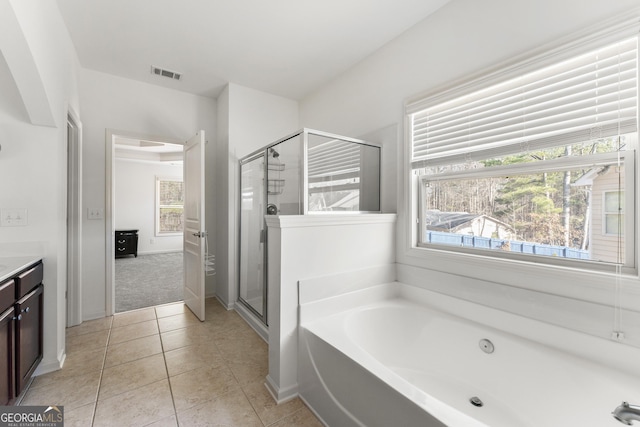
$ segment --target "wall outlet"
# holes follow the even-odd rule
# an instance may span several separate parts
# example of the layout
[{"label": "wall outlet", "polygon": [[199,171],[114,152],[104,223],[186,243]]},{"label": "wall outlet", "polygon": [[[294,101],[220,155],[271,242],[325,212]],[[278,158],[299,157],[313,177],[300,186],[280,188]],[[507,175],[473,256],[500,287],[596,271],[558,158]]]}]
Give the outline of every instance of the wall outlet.
[{"label": "wall outlet", "polygon": [[150,244],[155,244],[155,239],[153,238],[150,239]]},{"label": "wall outlet", "polygon": [[28,223],[28,212],[26,208],[9,208],[0,210],[0,225],[5,227],[16,226],[26,226]]},{"label": "wall outlet", "polygon": [[103,214],[103,210],[98,208],[88,208],[87,213],[87,219],[92,220],[98,220],[103,219],[104,215]]}]

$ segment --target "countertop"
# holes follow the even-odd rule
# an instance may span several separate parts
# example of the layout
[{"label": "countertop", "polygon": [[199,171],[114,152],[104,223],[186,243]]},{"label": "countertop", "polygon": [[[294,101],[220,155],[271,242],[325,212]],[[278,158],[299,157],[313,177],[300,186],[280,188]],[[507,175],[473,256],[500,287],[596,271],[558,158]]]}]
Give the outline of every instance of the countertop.
[{"label": "countertop", "polygon": [[16,274],[32,264],[37,262],[43,258],[41,256],[33,255],[28,255],[24,256],[0,256],[0,282],[12,277]]}]

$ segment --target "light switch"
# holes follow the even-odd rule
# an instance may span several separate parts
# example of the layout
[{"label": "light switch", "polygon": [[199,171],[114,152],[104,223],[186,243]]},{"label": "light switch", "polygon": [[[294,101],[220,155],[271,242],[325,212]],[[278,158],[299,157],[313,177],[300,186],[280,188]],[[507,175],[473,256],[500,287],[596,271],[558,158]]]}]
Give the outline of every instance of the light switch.
[{"label": "light switch", "polygon": [[103,219],[103,210],[98,208],[88,208],[87,213],[87,218],[90,220],[98,220]]},{"label": "light switch", "polygon": [[0,210],[0,222],[1,226],[9,227],[14,226],[26,226],[28,223],[28,212],[26,208],[8,208]]}]

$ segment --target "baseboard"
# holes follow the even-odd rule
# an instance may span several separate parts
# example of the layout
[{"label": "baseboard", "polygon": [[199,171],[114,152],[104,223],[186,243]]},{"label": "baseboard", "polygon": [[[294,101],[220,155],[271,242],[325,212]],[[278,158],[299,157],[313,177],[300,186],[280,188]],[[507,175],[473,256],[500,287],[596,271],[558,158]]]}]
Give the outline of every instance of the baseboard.
[{"label": "baseboard", "polygon": [[37,376],[60,370],[63,366],[66,359],[66,354],[65,350],[61,350],[56,360],[48,361],[42,361],[38,366],[35,371],[33,375]]},{"label": "baseboard", "polygon": [[106,311],[100,311],[98,312],[83,314],[82,319],[82,321],[86,321],[98,319],[106,317]]},{"label": "baseboard", "polygon": [[232,310],[235,308],[235,304],[234,303],[230,303],[226,301],[217,294],[215,294],[215,296],[218,300],[225,308],[227,310]]},{"label": "baseboard", "polygon": [[284,390],[279,388],[268,374],[266,378],[265,386],[274,399],[278,404],[284,403],[297,397],[298,397],[298,389],[297,384],[291,386]]},{"label": "baseboard", "polygon": [[183,250],[181,249],[173,250],[167,249],[167,250],[147,251],[138,251],[137,254],[140,255],[150,255],[168,253],[176,253],[183,252]]}]

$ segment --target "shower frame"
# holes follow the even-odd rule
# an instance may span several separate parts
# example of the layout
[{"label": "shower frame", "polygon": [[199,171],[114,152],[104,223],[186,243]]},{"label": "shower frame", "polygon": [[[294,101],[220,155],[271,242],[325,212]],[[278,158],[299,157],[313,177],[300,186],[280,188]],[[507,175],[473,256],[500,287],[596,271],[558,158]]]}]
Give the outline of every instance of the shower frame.
[{"label": "shower frame", "polygon": [[[305,128],[277,140],[245,156],[239,160],[238,175],[239,192],[237,221],[238,225],[238,243],[237,282],[238,301],[268,328],[268,260],[266,222],[263,218],[267,215],[268,195],[268,168],[269,150],[280,144],[302,135],[300,139],[301,156],[299,156],[299,168],[301,176],[301,184],[298,192],[299,214],[304,215],[364,214],[381,213],[381,201],[379,193],[379,209],[374,211],[315,211],[309,212],[308,205],[309,190],[308,185],[308,152],[309,134],[343,141],[378,148],[378,162],[380,170],[378,174],[378,188],[381,189],[381,160],[382,148],[380,144],[336,134]],[[263,215],[262,230],[264,248],[263,253],[263,270],[262,274],[263,286],[263,305],[261,314],[248,302],[241,297],[242,223],[242,166],[261,157],[264,159],[264,170],[263,199],[265,203]]]}]

